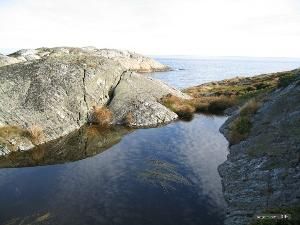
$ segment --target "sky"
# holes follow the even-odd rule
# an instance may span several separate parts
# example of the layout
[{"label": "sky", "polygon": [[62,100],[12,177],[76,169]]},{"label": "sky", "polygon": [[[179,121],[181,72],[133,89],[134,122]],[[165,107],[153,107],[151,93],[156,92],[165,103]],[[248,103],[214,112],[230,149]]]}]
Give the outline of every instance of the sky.
[{"label": "sky", "polygon": [[81,47],[86,46],[94,46],[100,48],[109,48],[126,49],[149,55],[183,55],[216,56],[284,57],[300,57],[300,0],[83,0],[0,0],[0,51],[4,52],[10,49],[67,46]]}]

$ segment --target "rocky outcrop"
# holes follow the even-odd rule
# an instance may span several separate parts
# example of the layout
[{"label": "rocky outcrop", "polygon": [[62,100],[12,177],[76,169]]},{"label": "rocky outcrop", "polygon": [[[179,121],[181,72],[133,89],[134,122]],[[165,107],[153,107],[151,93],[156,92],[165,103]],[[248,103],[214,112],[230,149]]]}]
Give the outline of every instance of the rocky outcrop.
[{"label": "rocky outcrop", "polygon": [[0,67],[16,63],[20,62],[19,61],[19,60],[12,57],[10,57],[0,54]]},{"label": "rocky outcrop", "polygon": [[[239,143],[230,146],[230,153],[227,159],[223,164],[219,166],[219,172],[222,178],[224,197],[228,204],[228,212],[225,221],[225,225],[244,225],[249,224],[254,214],[265,210],[271,208],[292,207],[300,205],[300,103],[300,75],[290,85],[278,89],[269,94],[264,100],[263,104],[251,120],[252,125],[251,130],[247,138]],[[240,115],[232,116],[220,129],[228,139],[231,122]]]},{"label": "rocky outcrop", "polygon": [[173,93],[181,98],[190,98],[174,89],[172,89],[162,82],[151,78],[150,77],[146,78],[135,73],[129,72],[123,74],[119,83],[114,89],[112,99],[107,106],[114,112],[115,117],[113,122],[117,123],[127,116],[125,115],[131,115],[131,126],[138,127],[152,127],[162,123],[166,123],[173,120],[177,118],[177,115],[171,111],[161,104],[156,103],[161,97],[166,95],[169,93]]},{"label": "rocky outcrop", "polygon": [[125,69],[129,71],[141,72],[147,72],[165,71],[169,69],[168,67],[156,61],[151,58],[132,52],[123,50],[124,51],[113,49],[98,49],[93,47],[77,48],[70,48],[58,47],[56,48],[49,48],[27,49],[23,49],[11,54],[8,56],[0,56],[0,66],[9,65],[9,64],[47,58],[50,56],[58,56],[68,54],[87,54],[91,56],[100,57],[110,59],[117,62],[122,65]]},{"label": "rocky outcrop", "polygon": [[[169,87],[161,82],[130,71],[116,60],[94,54],[84,49],[70,48],[53,49],[52,53],[37,56],[36,51],[23,53],[17,53],[13,56],[21,60],[19,54],[26,59],[21,62],[0,68],[0,133],[2,127],[16,126],[25,129],[32,126],[39,127],[43,130],[46,142],[68,134],[86,124],[93,106],[107,106],[115,115],[113,123],[118,124],[123,123],[125,117],[130,113],[131,119],[129,126],[141,127],[156,126],[160,124],[169,122],[177,118],[177,115],[169,110],[158,102],[161,97],[169,93],[184,98],[189,98],[179,91]],[[25,141],[16,141],[16,137],[10,136],[8,142],[23,151],[33,146],[27,143],[25,147],[20,148]],[[2,154],[7,151],[7,146],[2,145]]]}]

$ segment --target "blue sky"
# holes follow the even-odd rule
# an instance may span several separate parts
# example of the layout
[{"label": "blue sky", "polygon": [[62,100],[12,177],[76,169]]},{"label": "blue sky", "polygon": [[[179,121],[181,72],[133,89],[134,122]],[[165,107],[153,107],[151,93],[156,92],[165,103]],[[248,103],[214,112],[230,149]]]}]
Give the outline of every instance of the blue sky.
[{"label": "blue sky", "polygon": [[150,55],[189,55],[214,56],[300,57],[300,0],[161,0],[87,0],[83,1],[73,0],[0,0],[0,25],[1,29],[0,42],[0,51],[4,52],[10,49],[64,46],[95,46],[101,48],[114,48],[127,49]]}]

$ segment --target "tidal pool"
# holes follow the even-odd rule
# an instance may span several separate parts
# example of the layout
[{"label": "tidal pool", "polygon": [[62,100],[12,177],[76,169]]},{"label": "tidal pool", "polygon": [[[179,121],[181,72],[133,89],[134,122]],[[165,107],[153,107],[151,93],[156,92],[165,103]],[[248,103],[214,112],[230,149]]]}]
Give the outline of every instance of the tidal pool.
[{"label": "tidal pool", "polygon": [[0,168],[0,224],[65,224],[142,225],[193,225],[217,225],[223,223],[225,205],[222,194],[221,182],[216,167],[226,159],[228,143],[218,129],[227,118],[223,116],[216,116],[196,115],[192,121],[188,122],[178,121],[162,127],[157,128],[133,130],[114,130],[99,136],[98,131],[92,131],[90,139],[83,138],[82,134],[75,133],[65,139],[47,146],[34,153],[27,153],[23,155],[16,155],[8,161],[2,160],[2,166],[22,166],[22,168]]}]

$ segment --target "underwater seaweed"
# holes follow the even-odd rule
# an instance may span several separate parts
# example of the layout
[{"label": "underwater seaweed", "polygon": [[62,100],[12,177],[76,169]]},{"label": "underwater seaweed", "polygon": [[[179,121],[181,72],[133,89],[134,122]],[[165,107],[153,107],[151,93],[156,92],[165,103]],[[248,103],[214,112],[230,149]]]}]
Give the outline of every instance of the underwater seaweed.
[{"label": "underwater seaweed", "polygon": [[179,173],[175,165],[165,161],[152,159],[147,161],[148,166],[149,165],[150,169],[146,169],[146,170],[139,173],[138,175],[139,181],[147,183],[154,186],[160,187],[165,191],[167,192],[172,190],[176,190],[176,185],[182,185],[191,186],[193,185],[191,181]]}]

